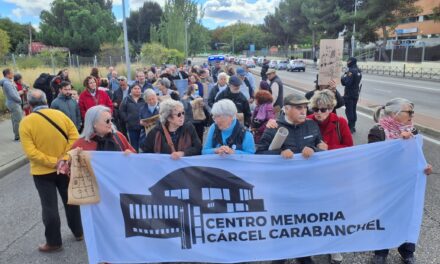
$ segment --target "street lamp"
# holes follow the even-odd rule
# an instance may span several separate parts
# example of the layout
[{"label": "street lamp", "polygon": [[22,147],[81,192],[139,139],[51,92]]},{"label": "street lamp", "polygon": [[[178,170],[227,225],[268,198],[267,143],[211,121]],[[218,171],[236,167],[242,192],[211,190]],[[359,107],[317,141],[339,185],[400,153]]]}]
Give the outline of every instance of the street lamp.
[{"label": "street lamp", "polygon": [[355,38],[356,26],[355,22],[357,10],[357,0],[355,0],[354,11],[354,15],[353,30],[351,40],[351,48],[352,46],[351,52],[351,56],[354,57],[355,49]]},{"label": "street lamp", "polygon": [[126,68],[128,81],[131,81],[131,76],[129,50],[128,42],[127,29],[126,19],[125,8],[125,0],[122,0],[123,21],[124,40],[125,54],[126,64]]}]

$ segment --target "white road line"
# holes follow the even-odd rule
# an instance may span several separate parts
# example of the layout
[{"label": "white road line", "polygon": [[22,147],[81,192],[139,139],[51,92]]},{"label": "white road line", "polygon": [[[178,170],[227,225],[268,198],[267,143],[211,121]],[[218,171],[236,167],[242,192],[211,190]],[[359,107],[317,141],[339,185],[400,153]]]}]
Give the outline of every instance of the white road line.
[{"label": "white road line", "polygon": [[393,93],[390,91],[381,89],[375,88],[372,89],[385,93],[389,93],[387,94]]},{"label": "white road line", "polygon": [[[435,88],[430,88],[421,86],[405,84],[392,82],[382,81],[371,79],[364,79],[363,77],[363,81],[378,82],[378,83],[389,84],[398,86],[402,86],[406,87],[419,89],[432,91],[440,93],[440,88],[437,89]],[[439,86],[440,87],[440,83]]]},{"label": "white road line", "polygon": [[[423,135],[423,139],[424,139],[434,144],[439,145],[440,145],[440,141],[428,136],[424,134]],[[357,111],[357,115],[358,114],[371,120],[373,120],[372,116],[359,111]],[[305,92],[298,90],[289,86],[284,86],[286,87],[302,94],[305,94]],[[341,107],[344,108],[346,107]]]}]

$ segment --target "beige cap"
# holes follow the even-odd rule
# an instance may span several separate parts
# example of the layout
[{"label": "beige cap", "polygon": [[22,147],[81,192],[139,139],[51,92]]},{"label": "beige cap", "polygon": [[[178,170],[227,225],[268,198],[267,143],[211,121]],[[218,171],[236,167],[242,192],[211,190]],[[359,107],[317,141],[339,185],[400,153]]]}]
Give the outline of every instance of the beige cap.
[{"label": "beige cap", "polygon": [[266,75],[268,75],[272,73],[276,73],[276,70],[274,69],[269,69],[266,73]]},{"label": "beige cap", "polygon": [[309,102],[309,101],[304,95],[296,94],[288,94],[284,99],[283,105],[297,105],[308,104]]}]

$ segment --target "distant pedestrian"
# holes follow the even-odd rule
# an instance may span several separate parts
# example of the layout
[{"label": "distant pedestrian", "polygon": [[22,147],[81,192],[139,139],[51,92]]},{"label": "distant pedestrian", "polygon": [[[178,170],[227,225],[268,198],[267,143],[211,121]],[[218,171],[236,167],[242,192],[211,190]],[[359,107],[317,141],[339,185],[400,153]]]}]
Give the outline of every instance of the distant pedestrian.
[{"label": "distant pedestrian", "polygon": [[266,81],[268,77],[267,76],[267,72],[269,69],[269,60],[268,60],[265,58],[264,57],[262,68],[261,66],[261,70],[260,75],[263,81]]},{"label": "distant pedestrian", "polygon": [[349,128],[352,133],[357,132],[355,127],[357,119],[357,115],[356,111],[358,99],[360,94],[362,75],[361,71],[357,65],[357,59],[351,56],[347,61],[348,71],[344,73],[341,79],[342,86],[345,86],[344,92],[344,96],[343,96],[346,108],[345,111],[348,121]]},{"label": "distant pedestrian", "polygon": [[284,92],[283,83],[281,79],[276,75],[276,71],[273,69],[269,69],[266,74],[269,81],[270,88],[269,89],[272,95],[273,99],[273,104],[275,115],[278,116],[283,106],[283,100]]},{"label": "distant pedestrian", "polygon": [[22,95],[21,93],[20,96],[22,101],[21,105],[25,115],[28,116],[26,115],[30,114],[30,107],[28,103],[27,102],[27,92],[29,89],[29,88],[23,81],[22,75],[18,73],[14,75],[14,82],[17,88],[17,90],[20,94],[20,91],[22,91]]},{"label": "distant pedestrian", "polygon": [[76,240],[79,241],[83,240],[83,232],[81,221],[79,206],[67,204],[69,178],[66,174],[67,157],[65,161],[66,152],[79,137],[77,129],[72,121],[64,114],[57,110],[49,109],[44,92],[38,89],[31,89],[28,94],[28,101],[32,109],[32,113],[23,119],[20,125],[20,136],[23,149],[30,162],[30,171],[33,176],[33,180],[39,195],[42,209],[42,215],[45,232],[46,242],[38,247],[39,251],[44,252],[50,252],[62,250],[62,241],[60,227],[61,223],[58,209],[57,192],[60,194],[66,215],[68,225]]},{"label": "distant pedestrian", "polygon": [[20,95],[24,93],[23,91],[18,91],[14,82],[13,83],[14,73],[11,69],[7,68],[3,70],[3,74],[4,78],[0,82],[0,86],[2,86],[4,96],[6,100],[5,104],[11,114],[11,119],[15,141],[20,141],[19,130],[19,124],[23,117],[23,113],[21,105],[22,101]]},{"label": "distant pedestrian", "polygon": [[71,94],[72,90],[70,82],[63,81],[60,85],[60,92],[56,99],[52,102],[50,107],[61,111],[69,117],[73,122],[79,131],[81,128],[82,121],[81,120],[81,116],[78,103],[73,99]]}]

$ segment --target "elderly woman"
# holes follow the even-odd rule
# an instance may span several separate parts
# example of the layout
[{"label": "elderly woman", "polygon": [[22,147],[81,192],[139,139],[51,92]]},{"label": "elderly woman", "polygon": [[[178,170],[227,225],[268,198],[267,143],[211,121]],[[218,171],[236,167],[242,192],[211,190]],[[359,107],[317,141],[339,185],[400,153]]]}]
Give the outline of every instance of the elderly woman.
[{"label": "elderly woman", "polygon": [[211,113],[215,123],[210,126],[204,147],[203,146],[202,154],[217,154],[221,155],[228,154],[255,154],[255,146],[252,134],[243,127],[236,119],[237,109],[234,103],[228,99],[224,99],[214,103]]},{"label": "elderly woman", "polygon": [[336,115],[333,111],[337,102],[333,91],[327,90],[315,91],[315,92],[309,104],[309,109],[313,109],[313,114],[306,116],[318,123],[323,140],[328,146],[329,150],[353,146],[353,138],[345,118]]},{"label": "elderly woman", "polygon": [[[145,119],[147,119],[157,115],[159,115],[159,108],[158,99],[156,93],[151,89],[146,89],[143,96],[145,103],[141,108],[139,113],[140,125],[144,128],[147,124],[148,125]],[[146,139],[146,131],[145,128],[141,129],[140,140],[140,145],[144,144],[143,143]]]},{"label": "elderly woman", "polygon": [[[336,109],[340,108],[340,107],[344,106],[344,101],[342,96],[341,95],[337,90],[337,85],[335,81],[334,80],[330,80],[327,85],[318,85],[318,75],[316,76],[315,85],[315,90],[310,91],[305,94],[305,97],[310,100],[317,91],[328,90],[332,91],[335,97],[336,101],[336,103],[332,112],[336,114]],[[311,109],[308,109],[308,114],[312,114]]]},{"label": "elderly woman", "polygon": [[179,95],[176,91],[170,89],[171,85],[171,81],[167,78],[163,77],[157,81],[157,85],[159,90],[158,96],[159,102],[161,102],[170,98],[174,100],[180,100]]},{"label": "elderly woman", "polygon": [[72,149],[79,147],[84,150],[95,151],[113,151],[136,152],[122,133],[118,132],[112,122],[112,114],[110,108],[100,105],[89,108],[85,116],[84,128],[80,138],[73,144]]},{"label": "elderly woman", "polygon": [[218,80],[217,82],[210,91],[209,94],[208,99],[208,103],[209,107],[212,107],[216,99],[217,95],[228,87],[228,80],[229,78],[227,74],[223,72],[221,72],[220,74],[219,72],[217,79]]},{"label": "elderly woman", "polygon": [[[374,117],[375,122],[379,122],[374,127],[370,129],[368,136],[368,143],[372,143],[382,141],[402,138],[407,140],[418,133],[417,129],[413,126],[412,119],[414,112],[414,104],[409,100],[401,98],[396,98],[389,101],[383,106],[379,107],[375,112],[373,117]],[[415,243],[404,243],[397,248],[405,264],[409,264],[416,263],[414,257],[415,247]],[[385,264],[389,249],[384,249],[375,251],[375,255],[373,261],[374,264]],[[432,166],[428,164],[424,171],[426,175],[432,174]],[[381,116],[381,111],[385,112],[383,116]]]},{"label": "elderly woman", "polygon": [[190,122],[185,122],[185,114],[183,104],[179,101],[169,99],[160,103],[159,110],[159,116],[160,120],[153,129],[149,132],[145,141],[141,147],[144,152],[149,153],[156,153],[171,154],[171,158],[176,160],[184,156],[189,156],[200,155],[201,149],[201,143],[194,127]]}]

